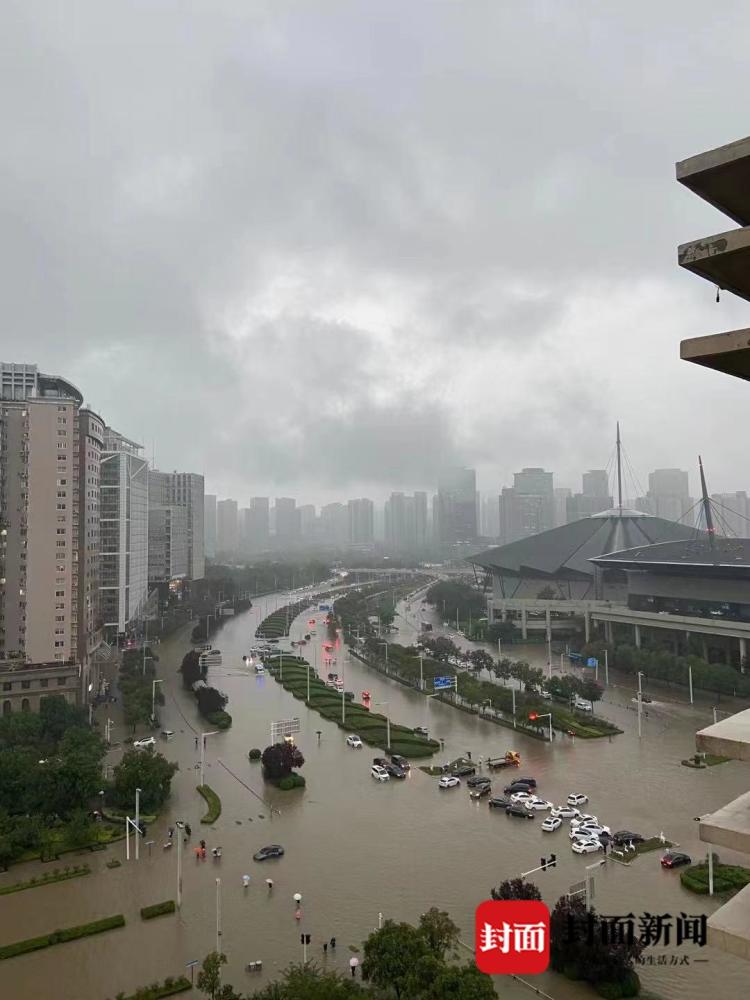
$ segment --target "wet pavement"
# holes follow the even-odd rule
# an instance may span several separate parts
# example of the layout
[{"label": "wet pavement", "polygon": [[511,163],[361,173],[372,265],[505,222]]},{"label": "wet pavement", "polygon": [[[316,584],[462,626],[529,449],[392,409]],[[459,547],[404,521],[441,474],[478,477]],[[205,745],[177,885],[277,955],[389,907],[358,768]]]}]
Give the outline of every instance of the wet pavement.
[{"label": "wet pavement", "polygon": [[[0,994],[5,998],[52,997],[58,1000],[99,1000],[184,971],[186,962],[201,958],[216,945],[216,878],[220,878],[221,946],[228,956],[225,978],[243,992],[258,987],[301,956],[300,931],[312,934],[311,957],[323,964],[322,942],[335,935],[339,947],[324,962],[345,972],[351,952],[378,923],[378,916],[414,921],[431,904],[449,911],[470,943],[474,908],[494,884],[538,865],[541,854],[557,852],[558,868],[534,876],[549,905],[581,878],[592,857],[572,855],[565,827],[552,835],[540,832],[541,818],[521,824],[469,798],[465,786],[440,792],[435,781],[414,767],[406,781],[373,782],[368,771],[377,750],[346,748],[345,732],[307,708],[268,676],[257,676],[242,664],[259,620],[287,599],[281,594],[263,599],[251,610],[227,622],[213,641],[223,652],[222,665],[209,669],[209,680],[228,694],[233,727],[207,740],[206,781],[222,797],[223,813],[212,829],[199,824],[204,805],[197,793],[195,734],[205,728],[176,671],[189,645],[190,629],[161,643],[159,666],[166,700],[161,723],[176,734],[161,750],[180,763],[167,811],[149,830],[139,861],[125,862],[125,843],[89,857],[95,873],[84,878],[0,897],[0,941],[6,942],[122,911],[128,920],[126,928],[7,961],[0,964]],[[599,710],[626,730],[610,742],[557,739],[549,746],[429,699],[381,676],[340,650],[335,669],[356,694],[367,688],[375,701],[387,701],[392,721],[425,726],[446,745],[436,762],[470,751],[476,759],[514,749],[522,752],[522,773],[536,776],[540,794],[559,803],[573,789],[588,792],[591,810],[612,827],[665,835],[697,858],[703,852],[692,817],[721,805],[747,788],[747,769],[736,762],[701,771],[686,769],[679,761],[693,751],[695,730],[711,719],[706,699],[692,706],[679,702],[677,691],[650,706],[642,740],[638,740],[628,678],[609,688]],[[682,890],[678,873],[661,871],[657,852],[639,858],[628,868],[613,863],[596,872],[596,906],[606,914],[711,912],[719,903]],[[704,964],[640,970],[644,985],[668,1000],[697,1000],[711,994],[726,1000],[745,995],[747,964],[717,952],[672,946],[657,952],[708,959]],[[248,749],[268,745],[272,720],[300,718],[306,790],[283,793],[264,785],[259,764],[248,762]],[[176,897],[176,851],[161,847],[175,819],[188,819],[194,831],[184,854],[184,899],[181,914],[142,922],[139,907]],[[534,982],[559,1000],[590,995],[585,988],[547,974]],[[285,845],[285,858],[260,864],[251,860],[252,852],[271,842]],[[534,995],[520,984],[498,980],[498,995],[515,999]],[[0,877],[5,882],[27,878],[45,866],[26,865]],[[320,666],[325,629],[320,623],[310,655]],[[208,860],[197,861],[190,850],[203,835],[209,844]],[[307,630],[307,613],[295,621],[292,638]],[[293,893],[302,893],[302,920],[296,921]],[[261,959],[263,973],[247,973],[246,964]],[[108,870],[104,862],[113,856],[123,861],[120,868]],[[211,859],[210,847],[222,845],[222,860]],[[241,887],[245,872],[253,877],[248,889]],[[544,646],[535,651],[546,662]]]}]

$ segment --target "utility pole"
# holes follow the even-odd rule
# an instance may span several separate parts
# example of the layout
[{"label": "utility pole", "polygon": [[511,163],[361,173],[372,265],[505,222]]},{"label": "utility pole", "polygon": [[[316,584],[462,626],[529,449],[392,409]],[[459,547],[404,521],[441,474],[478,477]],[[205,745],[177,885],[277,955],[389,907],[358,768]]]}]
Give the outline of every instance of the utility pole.
[{"label": "utility pole", "polygon": [[605,647],[605,683],[608,687],[609,682],[608,669],[608,651]]},{"label": "utility pole", "polygon": [[136,827],[135,840],[135,856],[136,860],[139,860],[140,821],[140,797],[141,789],[136,787],[135,792],[135,823]]},{"label": "utility pole", "polygon": [[221,923],[221,878],[216,878],[216,952],[221,955],[221,938],[222,934]]},{"label": "utility pole", "polygon": [[423,654],[421,653],[419,654],[420,672],[420,691],[424,690],[423,669]]},{"label": "utility pole", "polygon": [[637,706],[638,722],[638,734],[639,740],[642,736],[642,678],[643,674],[640,670],[637,675],[638,681]]},{"label": "utility pole", "polygon": [[177,909],[181,909],[182,897],[182,857],[183,835],[184,824],[183,821],[176,821],[175,825],[177,837],[177,884],[176,901]]},{"label": "utility pole", "polygon": [[155,699],[156,685],[163,683],[162,679],[154,679],[152,682],[152,714],[151,712],[152,721],[156,719],[155,712]]},{"label": "utility pole", "polygon": [[309,704],[310,698],[310,665],[308,661],[307,665],[307,700]]},{"label": "utility pole", "polygon": [[514,730],[516,727],[516,707],[515,688],[511,687],[512,701],[513,722]]},{"label": "utility pole", "polygon": [[691,706],[694,702],[692,672],[692,668],[689,664],[688,668],[689,678],[689,694]]}]

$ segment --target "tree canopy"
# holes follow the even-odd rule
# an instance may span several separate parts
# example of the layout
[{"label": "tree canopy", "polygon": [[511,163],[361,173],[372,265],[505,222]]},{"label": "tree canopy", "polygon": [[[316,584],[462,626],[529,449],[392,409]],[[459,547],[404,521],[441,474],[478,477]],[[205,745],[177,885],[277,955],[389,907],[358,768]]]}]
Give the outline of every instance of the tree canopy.
[{"label": "tree canopy", "polygon": [[293,769],[303,767],[305,758],[297,746],[289,743],[278,743],[267,747],[263,752],[261,759],[264,776],[274,782],[290,775]]},{"label": "tree canopy", "polygon": [[141,808],[146,812],[158,810],[169,795],[172,777],[178,768],[177,764],[170,762],[161,754],[146,750],[130,750],[124,754],[120,763],[113,770],[112,799],[114,803],[122,808],[131,807],[134,801],[136,787],[141,789]]}]

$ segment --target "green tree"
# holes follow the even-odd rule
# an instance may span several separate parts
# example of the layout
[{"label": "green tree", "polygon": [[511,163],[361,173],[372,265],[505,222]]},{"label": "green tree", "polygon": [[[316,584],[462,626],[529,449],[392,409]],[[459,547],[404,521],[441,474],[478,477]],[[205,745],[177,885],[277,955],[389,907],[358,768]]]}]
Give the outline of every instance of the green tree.
[{"label": "green tree", "polygon": [[528,882],[520,878],[502,881],[499,887],[491,889],[490,893],[492,900],[536,900],[541,901],[542,897],[540,891],[534,883]]},{"label": "green tree", "polygon": [[418,929],[426,941],[432,954],[441,960],[445,959],[446,953],[454,949],[459,939],[459,929],[449,916],[447,912],[439,910],[435,907],[431,907],[427,912],[421,915]]},{"label": "green tree", "polygon": [[480,971],[474,964],[468,963],[462,967],[450,966],[442,968],[438,973],[428,988],[420,996],[420,1000],[496,1000],[497,995],[491,977]]},{"label": "green tree", "polygon": [[487,651],[482,649],[470,651],[469,657],[469,661],[473,670],[480,672],[483,670],[492,670],[494,663],[493,659]]},{"label": "green tree", "polygon": [[93,839],[93,825],[88,813],[83,809],[78,809],[73,812],[67,825],[67,838],[70,846],[77,847],[84,847],[91,843]]},{"label": "green tree", "polygon": [[592,703],[592,708],[594,702],[601,700],[603,692],[602,687],[598,684],[594,678],[587,677],[582,681],[580,694],[582,698]]},{"label": "green tree", "polygon": [[406,923],[397,923],[388,919],[380,929],[370,934],[364,944],[364,959],[362,965],[362,975],[364,979],[370,981],[383,990],[392,989],[398,1000],[409,997],[409,987],[415,974],[415,970],[424,959],[434,960],[424,935],[416,928]]},{"label": "green tree", "polygon": [[157,811],[169,795],[172,777],[178,768],[176,763],[167,761],[163,755],[149,751],[130,750],[125,753],[113,773],[112,798],[115,804],[123,808],[130,807],[134,801],[136,787],[141,789],[141,808],[145,811]]},{"label": "green tree", "polygon": [[261,757],[264,776],[274,782],[290,775],[293,769],[298,768],[304,765],[304,758],[298,747],[288,743],[277,743],[266,748]]},{"label": "green tree", "polygon": [[222,987],[221,980],[221,966],[227,963],[226,955],[212,950],[204,959],[197,977],[197,988],[212,1000],[220,1000]]},{"label": "green tree", "polygon": [[202,679],[205,675],[207,668],[201,668],[199,654],[195,649],[187,653],[183,659],[180,667],[180,671],[182,675],[183,685],[185,689],[192,690],[193,684]]},{"label": "green tree", "polygon": [[[601,920],[593,908],[587,909],[582,899],[562,896],[558,901],[550,916],[550,965],[556,971],[565,971],[592,984],[612,983],[634,985],[637,993],[637,977],[634,971],[634,963],[643,950],[643,945],[637,940],[611,943],[603,932]],[[627,995],[636,995],[629,991]]]},{"label": "green tree", "polygon": [[370,995],[351,977],[346,978],[335,972],[323,971],[313,964],[306,965],[294,965],[285,971],[281,979],[250,995],[251,1000],[349,1000]]}]

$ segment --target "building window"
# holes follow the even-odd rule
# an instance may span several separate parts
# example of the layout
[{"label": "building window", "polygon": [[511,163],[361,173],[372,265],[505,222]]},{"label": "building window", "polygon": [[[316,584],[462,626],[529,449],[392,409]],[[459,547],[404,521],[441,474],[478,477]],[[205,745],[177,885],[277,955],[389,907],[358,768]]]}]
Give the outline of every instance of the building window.
[{"label": "building window", "polygon": [[12,711],[11,702],[7,699],[3,704],[3,716],[9,716]]},{"label": "building window", "polygon": [[44,678],[40,679],[40,687],[43,688],[47,688],[49,684],[49,680],[47,678]]},{"label": "building window", "polygon": [[28,698],[23,698],[21,704],[21,711],[27,714],[30,710],[30,703]]},{"label": "building window", "polygon": [[21,682],[21,686],[23,690],[27,690],[30,689],[31,684],[30,680],[22,680]]},{"label": "building window", "polygon": [[12,689],[12,682],[3,682],[3,691],[11,691]]},{"label": "building window", "polygon": [[66,686],[67,681],[67,677],[58,677],[57,680],[57,686],[61,687],[62,686]]},{"label": "building window", "polygon": [[[55,641],[55,647],[58,648],[64,647],[65,644],[63,640],[58,640],[60,641]],[[56,653],[56,658],[60,658],[57,655]]]}]

